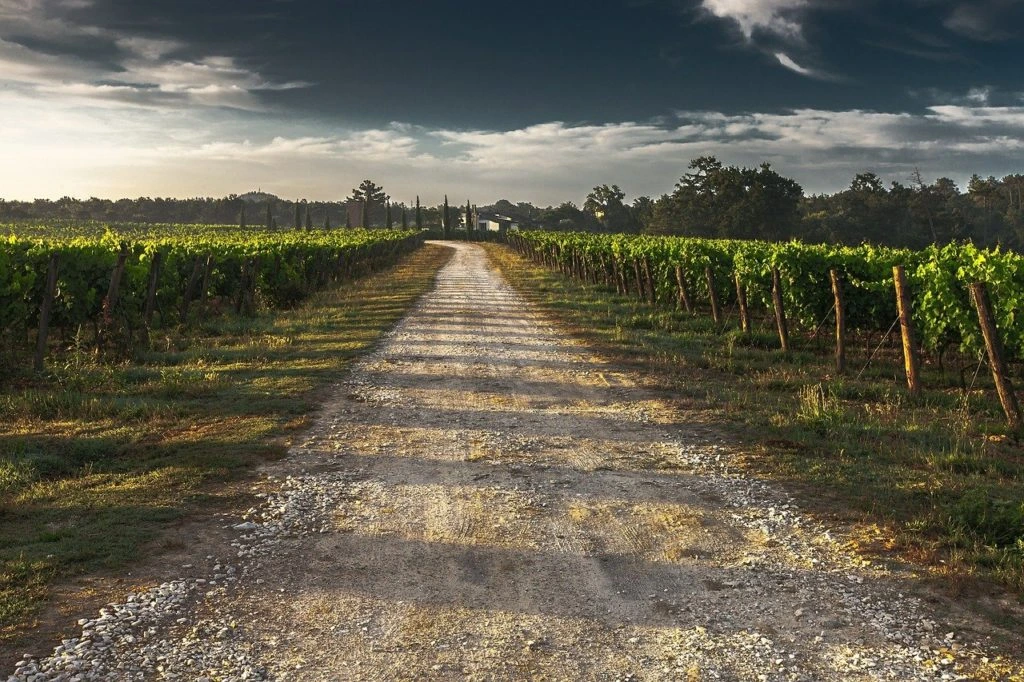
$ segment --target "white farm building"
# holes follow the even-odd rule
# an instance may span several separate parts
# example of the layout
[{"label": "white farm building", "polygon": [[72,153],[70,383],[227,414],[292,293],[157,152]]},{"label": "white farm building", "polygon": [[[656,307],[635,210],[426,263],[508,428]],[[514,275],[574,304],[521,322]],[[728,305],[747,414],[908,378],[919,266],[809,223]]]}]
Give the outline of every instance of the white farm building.
[{"label": "white farm building", "polygon": [[506,232],[511,229],[517,229],[518,225],[511,218],[497,214],[480,214],[477,218],[477,229],[481,231]]}]

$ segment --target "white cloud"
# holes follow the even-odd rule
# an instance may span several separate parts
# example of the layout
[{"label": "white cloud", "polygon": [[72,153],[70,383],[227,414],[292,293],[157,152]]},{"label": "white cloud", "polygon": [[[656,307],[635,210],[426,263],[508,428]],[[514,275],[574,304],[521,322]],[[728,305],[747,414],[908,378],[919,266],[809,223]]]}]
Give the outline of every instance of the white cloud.
[{"label": "white cloud", "polygon": [[835,80],[837,78],[826,72],[800,65],[784,52],[775,52],[774,55],[777,61],[786,68],[806,77],[822,80]]},{"label": "white cloud", "polygon": [[[80,101],[94,100],[99,106],[156,107],[222,107],[252,110],[263,109],[258,92],[308,87],[305,82],[275,82],[242,65],[233,56],[209,55],[191,58],[170,56],[187,51],[188,45],[178,40],[146,37],[72,21],[59,15],[59,9],[82,9],[92,5],[88,0],[0,0],[0,86],[11,85],[35,91],[42,96],[73,97]],[[62,50],[60,56],[25,46],[26,38],[49,45],[107,44],[121,55],[111,63],[101,63],[66,54],[70,50]]]},{"label": "white cloud", "polygon": [[988,87],[975,87],[969,89],[968,93],[966,94],[965,99],[975,104],[988,105],[992,92],[992,88]]},{"label": "white cloud", "polygon": [[59,57],[42,53],[0,38],[0,83],[14,83],[23,85],[93,79],[102,73],[93,65],[82,60],[71,57]]},{"label": "white cloud", "polygon": [[0,166],[0,189],[7,198],[46,196],[168,196],[222,195],[261,186],[286,197],[339,198],[366,176],[375,179],[400,201],[420,194],[428,204],[446,193],[484,203],[504,196],[546,203],[581,199],[593,185],[616,182],[630,193],[657,195],[670,190],[693,157],[712,153],[727,163],[753,165],[765,160],[812,192],[834,191],[847,185],[854,173],[867,169],[904,182],[916,166],[928,177],[947,175],[962,182],[973,172],[998,175],[1019,170],[1024,137],[1024,106],[998,107],[962,101],[956,104],[937,103],[920,113],[809,109],[733,114],[709,111],[682,111],[658,123],[626,121],[582,126],[553,121],[511,130],[433,129],[402,123],[367,129],[298,122],[264,112],[252,114],[221,108],[153,105],[161,98],[175,102],[248,97],[261,82],[228,58],[153,66],[151,79],[164,85],[72,80],[29,88],[0,89],[0,148],[19,163]]},{"label": "white cloud", "polygon": [[799,10],[806,8],[809,0],[702,0],[702,8],[715,17],[734,21],[747,40],[751,40],[756,31],[761,31],[785,38],[795,40],[801,37],[802,27],[795,17]]},{"label": "white cloud", "polygon": [[170,53],[183,48],[185,44],[179,41],[166,39],[155,39],[137,36],[123,36],[115,39],[115,44],[126,52],[150,60],[157,60]]},{"label": "white cloud", "polygon": [[[378,162],[397,161],[412,162],[418,159],[432,161],[435,157],[419,150],[420,140],[402,131],[404,127],[399,125],[389,129],[362,130],[328,136],[283,137],[279,135],[264,143],[255,143],[250,140],[244,140],[239,142],[221,141],[210,142],[185,152],[191,158],[220,161],[241,161],[255,163],[272,164],[291,161],[297,162],[313,158]],[[172,147],[169,152],[179,152]]]},{"label": "white cloud", "polygon": [[1015,127],[1024,133],[1024,107],[963,106],[959,105],[939,105],[929,107],[934,119],[942,122],[970,128],[982,128],[995,125]]},{"label": "white cloud", "polygon": [[[805,66],[792,57],[789,48],[794,48],[807,53],[811,52],[803,39],[802,15],[811,7],[812,0],[702,0],[701,7],[710,15],[734,23],[748,44],[770,56],[781,66],[803,76],[820,80],[838,80],[836,76],[825,71]],[[787,51],[775,49],[781,43],[788,45]]]}]

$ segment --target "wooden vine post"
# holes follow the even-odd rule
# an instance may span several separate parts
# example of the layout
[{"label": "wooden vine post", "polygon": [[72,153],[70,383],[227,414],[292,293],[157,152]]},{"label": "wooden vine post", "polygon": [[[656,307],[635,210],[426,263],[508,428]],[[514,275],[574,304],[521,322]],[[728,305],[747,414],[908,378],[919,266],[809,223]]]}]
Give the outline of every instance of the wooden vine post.
[{"label": "wooden vine post", "polygon": [[746,292],[741,280],[740,274],[737,272],[735,275],[735,282],[737,295],[737,299],[742,330],[744,334],[750,334],[751,330],[751,322],[747,300]]},{"label": "wooden vine post", "polygon": [[203,274],[204,258],[201,256],[197,256],[194,261],[193,269],[188,280],[183,294],[180,312],[180,320],[184,323],[187,319],[189,309],[191,302],[195,295],[195,290]]},{"label": "wooden vine post", "polygon": [[997,330],[986,283],[978,282],[970,285],[970,291],[977,311],[987,353],[996,388],[1010,427],[1014,430],[1020,430],[1024,424],[1017,399],[1010,378],[1001,341]]},{"label": "wooden vine post", "polygon": [[113,312],[119,297],[119,291],[129,252],[127,242],[122,242],[120,248],[115,266],[112,272],[108,288],[107,294],[103,301],[102,307],[103,313],[103,328],[107,327],[113,322]]},{"label": "wooden vine post", "polygon": [[255,297],[258,280],[259,266],[260,259],[257,255],[249,259],[249,274],[246,288],[243,293],[243,311],[245,315],[252,316],[255,312]]},{"label": "wooden vine post", "polygon": [[600,279],[600,283],[607,287],[611,287],[611,278],[609,275],[609,269],[608,264],[603,253],[598,253],[598,263],[599,267],[598,272],[598,276]]},{"label": "wooden vine post", "polygon": [[716,324],[721,324],[721,314],[718,296],[715,286],[715,281],[713,272],[710,266],[706,266],[705,271],[706,282],[709,292],[709,300],[713,319]]},{"label": "wooden vine post", "polygon": [[788,331],[788,325],[785,313],[782,289],[781,276],[778,268],[772,267],[772,294],[774,310],[780,342],[781,350],[786,353],[790,352],[790,347]]},{"label": "wooden vine post", "polygon": [[[248,287],[249,270],[251,259],[247,259],[242,262],[241,266],[238,289],[235,295],[234,308],[235,315],[241,314],[245,300]],[[317,272],[315,262],[313,265],[312,282],[307,282],[307,292],[311,292],[316,285]]]},{"label": "wooden vine post", "polygon": [[919,395],[921,390],[919,371],[919,363],[915,347],[910,296],[905,274],[905,269],[901,264],[893,268],[894,283],[900,324],[906,375],[909,390],[912,395]]},{"label": "wooden vine post", "polygon": [[679,303],[676,305],[682,307],[688,314],[692,315],[694,311],[693,305],[691,301],[681,265],[675,266],[675,273],[677,282]]},{"label": "wooden vine post", "polygon": [[645,279],[647,299],[652,306],[656,303],[656,292],[650,266],[649,258],[645,255],[642,262]]},{"label": "wooden vine post", "polygon": [[150,265],[147,292],[144,305],[143,315],[146,329],[151,325],[156,303],[156,294],[163,257],[163,253],[158,251],[153,254],[152,260]]},{"label": "wooden vine post", "polygon": [[830,271],[830,276],[835,305],[836,339],[836,369],[838,374],[843,375],[846,370],[846,320],[842,284],[838,271],[833,267]]},{"label": "wooden vine post", "polygon": [[200,305],[205,306],[207,300],[208,294],[210,276],[212,271],[213,263],[213,254],[211,253],[206,256],[202,278],[201,288],[199,294]]},{"label": "wooden vine post", "polygon": [[47,276],[40,309],[39,322],[36,350],[33,365],[35,371],[39,372],[43,371],[47,345],[47,340],[58,276],[59,260],[58,254],[54,253],[50,255],[47,271]]}]

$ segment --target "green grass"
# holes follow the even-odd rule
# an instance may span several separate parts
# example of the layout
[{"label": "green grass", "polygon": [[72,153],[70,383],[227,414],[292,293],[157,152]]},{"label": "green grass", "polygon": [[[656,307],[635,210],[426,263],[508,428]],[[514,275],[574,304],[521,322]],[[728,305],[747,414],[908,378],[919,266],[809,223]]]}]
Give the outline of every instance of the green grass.
[{"label": "green grass", "polygon": [[238,504],[237,493],[228,483],[246,478],[259,463],[284,455],[289,435],[302,428],[322,393],[354,358],[368,350],[432,284],[435,274],[448,258],[447,248],[427,245],[391,269],[316,295],[297,309],[248,318],[228,317],[207,319],[189,329],[172,330],[153,337],[151,349],[126,362],[110,365],[81,350],[52,357],[47,375],[11,374],[0,390],[0,639],[12,643],[29,630],[54,584],[73,576],[124,567],[155,547],[161,532],[174,522]]},{"label": "green grass", "polygon": [[[915,400],[906,392],[897,348],[886,345],[868,365],[868,357],[880,338],[858,340],[849,357],[850,376],[835,376],[829,339],[794,338],[795,351],[783,356],[769,316],[757,321],[750,337],[739,332],[736,317],[719,328],[703,313],[693,318],[681,312],[656,309],[598,286],[577,283],[526,261],[505,246],[487,246],[494,262],[514,286],[577,334],[625,363],[636,365],[674,397],[728,431],[744,445],[744,466],[754,473],[786,482],[814,511],[852,526],[857,534],[857,545],[870,554],[890,556],[894,553],[931,568],[948,585],[964,589],[972,577],[993,580],[1024,596],[1024,452],[1016,434],[1009,434],[988,376],[983,369],[972,391],[960,389],[961,373],[927,364],[923,377],[927,391]],[[968,387],[974,378],[974,363],[965,374]]]}]

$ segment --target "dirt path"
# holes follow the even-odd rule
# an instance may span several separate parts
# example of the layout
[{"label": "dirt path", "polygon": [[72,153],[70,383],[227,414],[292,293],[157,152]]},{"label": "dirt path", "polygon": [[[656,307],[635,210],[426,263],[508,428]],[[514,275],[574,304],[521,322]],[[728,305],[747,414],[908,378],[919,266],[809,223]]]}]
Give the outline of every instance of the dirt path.
[{"label": "dirt path", "polygon": [[767,680],[954,679],[977,674],[984,650],[910,594],[910,578],[863,565],[824,530],[807,521],[787,496],[729,471],[730,454],[707,429],[693,423],[545,323],[490,268],[480,247],[458,244],[436,287],[371,356],[359,364],[323,412],[307,441],[267,472],[263,505],[233,521],[234,547],[183,566],[180,578],[110,608],[46,661],[25,663],[14,679],[73,679],[336,679]]}]

